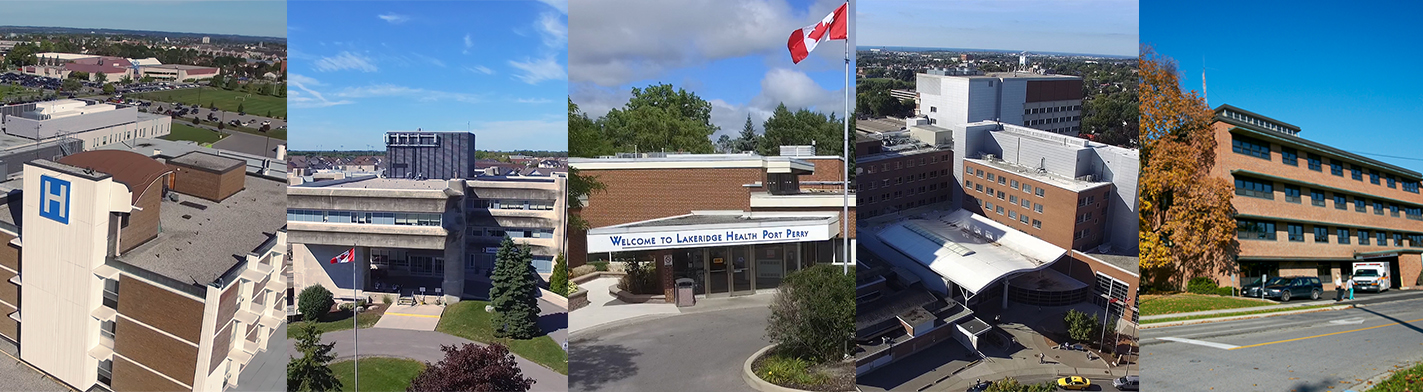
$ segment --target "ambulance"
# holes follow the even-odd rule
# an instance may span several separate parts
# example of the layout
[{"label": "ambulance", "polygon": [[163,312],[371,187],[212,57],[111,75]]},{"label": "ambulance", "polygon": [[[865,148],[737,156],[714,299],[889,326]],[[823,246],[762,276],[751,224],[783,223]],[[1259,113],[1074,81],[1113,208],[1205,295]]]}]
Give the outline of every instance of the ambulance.
[{"label": "ambulance", "polygon": [[1353,265],[1353,273],[1352,282],[1355,290],[1369,290],[1377,292],[1383,292],[1390,288],[1391,277],[1389,272],[1390,262],[1355,262]]}]

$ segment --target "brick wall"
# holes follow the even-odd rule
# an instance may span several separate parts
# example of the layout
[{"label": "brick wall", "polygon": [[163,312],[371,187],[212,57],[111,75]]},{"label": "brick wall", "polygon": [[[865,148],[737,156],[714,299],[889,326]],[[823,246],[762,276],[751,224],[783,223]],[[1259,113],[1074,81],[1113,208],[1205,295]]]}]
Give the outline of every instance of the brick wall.
[{"label": "brick wall", "polygon": [[171,163],[167,165],[174,171],[175,176],[173,189],[180,193],[212,201],[221,201],[241,190],[245,185],[245,171],[240,168],[230,170],[224,173],[218,173],[194,168],[183,165]]},{"label": "brick wall", "polygon": [[618,170],[580,170],[581,175],[594,177],[598,181],[608,185],[606,190],[589,195],[587,204],[579,213],[593,228],[664,217],[687,214],[694,210],[749,210],[750,190],[743,185],[764,181],[764,170],[756,168],[735,168],[731,169],[640,169]]},{"label": "brick wall", "polygon": [[864,164],[858,168],[864,171],[856,176],[857,192],[857,207],[864,210],[868,217],[886,214],[901,210],[949,200],[951,196],[949,183],[953,182],[953,164],[951,151],[940,151],[879,160]]},{"label": "brick wall", "polygon": [[187,390],[182,385],[172,382],[121,357],[115,357],[113,367],[113,389],[118,392],[135,391],[174,391]]},{"label": "brick wall", "polygon": [[1423,289],[1417,284],[1419,279],[1420,274],[1423,274],[1423,255],[1419,254],[1401,254],[1398,260],[1401,281],[1400,288],[1407,289]]},{"label": "brick wall", "polygon": [[[988,166],[965,162],[965,169],[974,168],[975,174],[971,177],[964,173],[965,198],[963,208],[1044,240],[1065,249],[1085,250],[1095,248],[1106,239],[1107,205],[1112,192],[1111,184],[1076,192],[1053,186],[1047,186],[1042,181]],[[1017,215],[1028,214],[1029,222],[1024,224],[1019,218],[1010,218],[1009,211]],[[993,212],[980,207],[980,200],[994,204]],[[1078,217],[1086,213],[1092,213],[1092,219],[1078,223]],[[1074,240],[1077,231],[1088,230],[1088,236]],[[1079,207],[1079,202],[1091,196],[1094,202]],[[1021,190],[1025,184],[1031,185],[1034,192],[1025,192]],[[1044,188],[1044,197],[1035,196],[1038,188]],[[1037,204],[1043,204],[1043,212],[1039,213],[1034,209]],[[1029,207],[1025,208],[1020,205],[1023,199],[1029,200]],[[1033,220],[1042,221],[1041,227],[1033,227]],[[1011,187],[1013,180],[1018,182],[1019,190]],[[987,193],[990,187],[996,193],[990,197]],[[991,182],[987,180],[988,173],[996,179]],[[997,211],[998,206],[1005,208],[1001,215]],[[976,175],[980,169],[984,174],[983,178]],[[997,195],[998,191],[1004,194],[1001,200]],[[1012,202],[1014,195],[1019,199],[1017,203]],[[1005,178],[1000,185],[998,178]]]},{"label": "brick wall", "polygon": [[144,323],[172,334],[193,343],[201,342],[201,322],[203,318],[203,303],[165,289],[151,285],[144,281],[123,276],[120,280],[118,308],[118,313],[124,316]]},{"label": "brick wall", "polygon": [[134,211],[130,213],[128,226],[120,229],[121,235],[120,252],[125,252],[157,237],[160,223],[160,206],[162,198],[162,188],[167,178],[167,174],[160,177],[143,189],[131,189],[131,192],[141,193],[134,205],[140,207],[142,211]]},{"label": "brick wall", "polygon": [[[198,348],[180,341],[122,317],[116,320],[114,349],[115,353],[144,365],[176,380],[191,384],[194,378],[197,362]],[[119,378],[116,370],[115,381]]]}]

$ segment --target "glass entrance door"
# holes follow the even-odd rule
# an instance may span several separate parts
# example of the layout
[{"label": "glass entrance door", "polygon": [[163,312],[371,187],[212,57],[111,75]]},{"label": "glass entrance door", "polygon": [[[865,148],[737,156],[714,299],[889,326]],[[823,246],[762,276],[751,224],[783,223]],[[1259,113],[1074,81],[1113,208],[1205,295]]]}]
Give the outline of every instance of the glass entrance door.
[{"label": "glass entrance door", "polygon": [[773,289],[779,285],[784,274],[784,247],[780,244],[773,244],[769,245],[754,246],[755,260],[756,281],[755,288],[759,290],[766,289]]},{"label": "glass entrance door", "polygon": [[707,285],[708,294],[725,294],[729,292],[729,283],[730,279],[728,266],[732,264],[728,250],[730,248],[719,247],[709,249],[710,258],[710,262],[708,266]]},{"label": "glass entrance door", "polygon": [[752,285],[754,265],[750,256],[751,246],[737,246],[731,248],[731,258],[733,259],[731,269],[733,295],[746,295],[754,293]]}]

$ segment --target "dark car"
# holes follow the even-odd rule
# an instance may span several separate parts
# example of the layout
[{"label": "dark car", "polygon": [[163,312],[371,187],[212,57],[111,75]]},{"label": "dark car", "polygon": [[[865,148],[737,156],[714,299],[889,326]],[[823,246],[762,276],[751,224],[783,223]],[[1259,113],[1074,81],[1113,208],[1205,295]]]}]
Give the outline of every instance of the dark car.
[{"label": "dark car", "polygon": [[990,381],[982,381],[967,389],[966,392],[982,392],[987,391],[989,387],[991,387],[993,383]]},{"label": "dark car", "polygon": [[[1276,298],[1283,302],[1287,302],[1292,298],[1307,297],[1313,300],[1319,299],[1323,293],[1322,284],[1318,277],[1278,277],[1265,281],[1263,298]],[[1261,286],[1258,282],[1242,287],[1242,296],[1251,297],[1261,297]]]}]

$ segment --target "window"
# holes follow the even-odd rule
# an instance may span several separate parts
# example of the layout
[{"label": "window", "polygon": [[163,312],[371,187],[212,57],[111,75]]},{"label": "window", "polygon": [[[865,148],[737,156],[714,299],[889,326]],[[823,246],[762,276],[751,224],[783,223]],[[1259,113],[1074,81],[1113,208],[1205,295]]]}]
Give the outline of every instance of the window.
[{"label": "window", "polygon": [[1041,229],[1042,222],[1039,220],[1034,219],[1033,221],[1032,219],[1032,225],[1034,228]]},{"label": "window", "polygon": [[1384,204],[1378,201],[1374,201],[1373,203],[1374,209],[1374,214],[1377,215],[1383,215],[1384,213]]},{"label": "window", "polygon": [[1273,200],[1273,186],[1271,182],[1252,179],[1244,177],[1237,177],[1235,181],[1236,194],[1239,195]]},{"label": "window", "polygon": [[997,193],[996,197],[1001,200],[1002,199],[1004,199],[1005,194],[1003,191],[999,190]]},{"label": "window", "polygon": [[1355,208],[1356,212],[1367,212],[1367,200],[1360,198],[1355,198],[1354,200],[1355,204]]},{"label": "window", "polygon": [[999,184],[1002,185],[1006,185],[1006,177],[999,176],[998,181]]},{"label": "window", "polygon": [[1351,167],[1351,175],[1352,179],[1358,181],[1362,181],[1363,177],[1363,169],[1356,167]]},{"label": "window", "polygon": [[1288,240],[1292,242],[1304,242],[1303,231],[1303,226],[1299,224],[1287,224]]},{"label": "window", "polygon": [[1040,187],[1039,187],[1035,189],[1035,195],[1039,197],[1044,197],[1045,195],[1044,188]]},{"label": "window", "polygon": [[982,184],[975,184],[974,189],[979,192],[983,192],[983,188]]},{"label": "window", "polygon": [[1301,203],[1301,191],[1299,187],[1290,185],[1284,185],[1283,188],[1285,195],[1285,201],[1292,203]]},{"label": "window", "polygon": [[1414,193],[1419,193],[1419,183],[1410,180],[1402,182],[1401,189],[1407,192]]},{"label": "window", "polygon": [[1388,236],[1386,232],[1380,231],[1375,233],[1378,246],[1386,246],[1388,242],[1387,241]]},{"label": "window", "polygon": [[[1029,222],[1029,217],[1025,214],[1021,214],[1019,217],[1020,222],[1024,224],[1030,223]],[[1416,245],[1419,242],[1415,242]]]},{"label": "window", "polygon": [[1347,201],[1345,196],[1336,194],[1334,195],[1335,207],[1337,209],[1343,210],[1347,209]]},{"label": "window", "polygon": [[1343,165],[1340,163],[1331,161],[1330,165],[1331,167],[1331,174],[1333,175],[1343,177]]},{"label": "window", "polygon": [[1030,202],[1028,199],[1024,198],[1020,200],[1020,205],[1024,208],[1029,208],[1030,206]]},{"label": "window", "polygon": [[1338,244],[1350,244],[1350,237],[1349,230],[1344,228],[1336,229]]},{"label": "window", "polygon": [[1324,192],[1311,189],[1311,195],[1312,205],[1322,207],[1324,207],[1326,203],[1326,197]]},{"label": "window", "polygon": [[1034,211],[1038,213],[1043,213],[1043,205],[1041,204],[1034,203]]},{"label": "window", "polygon": [[1016,195],[1009,195],[1009,202],[1012,204],[1016,204],[1018,203],[1018,199]]},{"label": "window", "polygon": [[1409,246],[1412,247],[1423,247],[1423,234],[1409,234],[1408,236]]},{"label": "window", "polygon": [[1314,242],[1319,243],[1328,243],[1328,228],[1323,226],[1314,226]]},{"label": "window", "polygon": [[1394,246],[1397,246],[1402,247],[1403,245],[1403,241],[1402,234],[1400,233],[1393,233]]},{"label": "window", "polygon": [[1019,184],[1017,180],[1011,180],[1011,188],[1015,189],[1015,190],[1019,189]]},{"label": "window", "polygon": [[1266,160],[1270,159],[1270,148],[1268,143],[1262,142],[1239,136],[1233,136],[1232,145],[1232,150],[1237,153],[1253,156]]},{"label": "window", "polygon": [[104,282],[102,304],[113,309],[117,310],[117,305],[119,290],[119,281],[112,279],[105,279]]},{"label": "window", "polygon": [[996,207],[995,212],[1000,215],[1003,215],[1005,210],[1002,205]]},{"label": "window", "polygon": [[1360,245],[1370,245],[1370,236],[1368,230],[1358,230],[1357,232],[1358,240]]},{"label": "window", "polygon": [[1270,222],[1247,220],[1237,220],[1237,228],[1238,238],[1245,240],[1276,240],[1275,222]]},{"label": "window", "polygon": [[1283,147],[1281,149],[1282,163],[1293,166],[1298,166],[1298,155],[1295,149]]},{"label": "window", "polygon": [[1011,219],[1017,219],[1017,215],[1015,211],[1011,210],[1009,210],[1008,213],[1008,217]]},{"label": "window", "polygon": [[1399,217],[1399,206],[1392,204],[1391,203],[1388,207],[1390,212],[1390,216],[1395,217]]},{"label": "window", "polygon": [[1423,219],[1423,207],[1404,207],[1405,214],[1411,219]]},{"label": "window", "polygon": [[984,203],[984,207],[989,211],[993,211],[994,209],[994,205],[990,202],[985,201]]},{"label": "window", "polygon": [[1380,184],[1379,173],[1375,172],[1369,172],[1368,174],[1370,179],[1370,183],[1375,185],[1379,185]]},{"label": "window", "polygon": [[1318,156],[1313,154],[1309,154],[1307,159],[1308,169],[1315,171],[1322,171],[1322,159]]},{"label": "window", "polygon": [[983,178],[984,176],[984,172],[980,169],[978,170],[976,170],[976,176],[980,178]]},{"label": "window", "polygon": [[995,180],[995,175],[992,173],[988,173],[986,177],[986,179],[990,182],[996,181]]},{"label": "window", "polygon": [[1395,178],[1392,176],[1388,176],[1386,179],[1386,186],[1390,188],[1395,188],[1396,190],[1396,185]]}]

